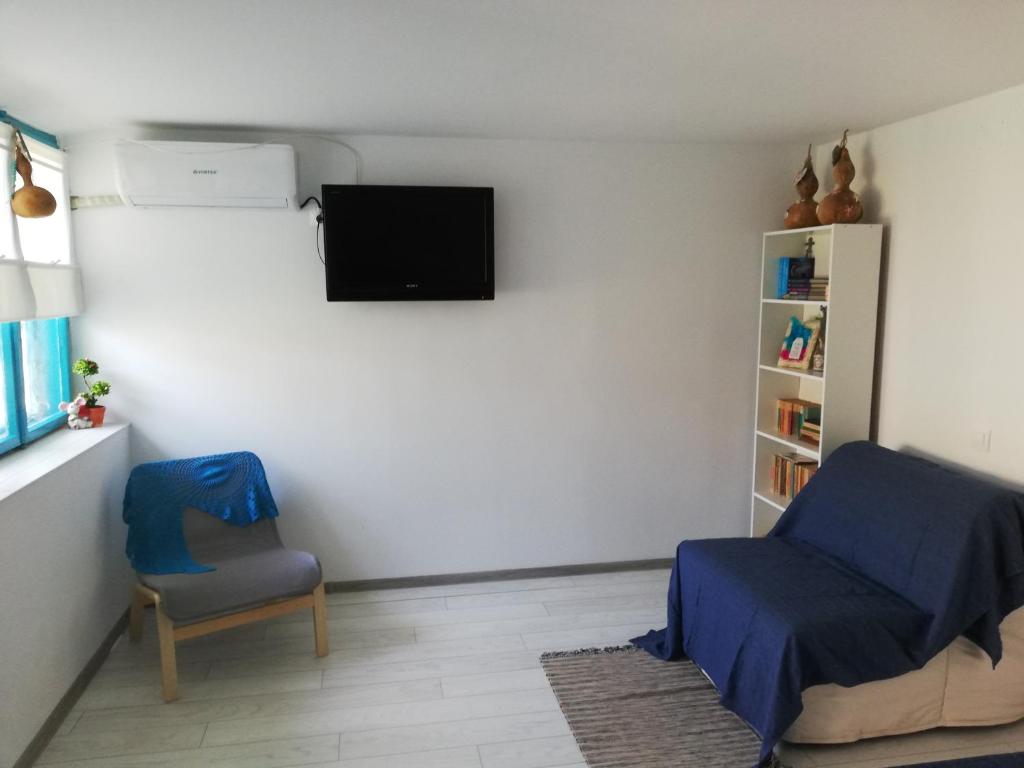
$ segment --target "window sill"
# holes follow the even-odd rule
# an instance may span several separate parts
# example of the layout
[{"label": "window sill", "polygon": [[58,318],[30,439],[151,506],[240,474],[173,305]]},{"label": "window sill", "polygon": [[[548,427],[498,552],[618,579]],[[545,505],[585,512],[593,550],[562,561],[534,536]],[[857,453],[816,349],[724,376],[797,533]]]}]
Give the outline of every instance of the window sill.
[{"label": "window sill", "polygon": [[75,458],[129,427],[127,422],[119,423],[106,423],[101,427],[84,430],[73,430],[62,428],[25,446],[0,457],[0,501],[4,500]]}]

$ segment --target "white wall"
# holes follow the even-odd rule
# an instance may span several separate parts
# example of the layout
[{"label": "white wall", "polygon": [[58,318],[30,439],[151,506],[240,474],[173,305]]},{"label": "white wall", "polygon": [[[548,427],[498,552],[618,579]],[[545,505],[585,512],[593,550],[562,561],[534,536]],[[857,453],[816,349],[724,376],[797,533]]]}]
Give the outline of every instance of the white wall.
[{"label": "white wall", "polygon": [[[0,647],[0,768],[12,766],[128,606],[133,575],[123,553],[125,527],[121,520],[121,504],[129,463],[129,431],[125,427],[20,490],[0,500]],[[29,463],[46,464],[53,455],[99,438],[101,429],[92,434],[62,432],[28,448],[25,453],[3,458],[5,480]]]},{"label": "white wall", "polygon": [[[114,388],[109,408],[133,420],[136,461],[248,448],[262,455],[281,508],[286,542],[318,553],[330,579],[347,580],[671,556],[682,537],[743,535],[747,527],[756,302],[761,230],[777,226],[791,195],[789,181],[800,154],[767,147],[462,140],[364,137],[352,139],[365,157],[365,183],[490,185],[496,188],[496,301],[327,304],[307,214],[232,210],[82,210],[73,221],[89,309],[72,325],[77,352],[97,359]],[[73,194],[90,195],[113,192],[109,146],[91,139],[71,143]],[[347,155],[332,145],[299,140],[302,192],[350,179]]]},{"label": "white wall", "polygon": [[[1020,170],[1024,164],[1024,86],[850,137],[851,156],[858,171],[853,188],[863,196],[866,221],[886,224],[883,259],[883,320],[877,405],[879,442],[889,447],[911,449],[1017,483],[1024,483],[1024,344],[1022,340],[1021,290],[1024,285],[1024,251],[1020,236],[1021,209]],[[831,188],[830,144],[818,147],[816,166],[824,193]],[[974,433],[992,431],[990,453],[980,452],[972,446]]]}]

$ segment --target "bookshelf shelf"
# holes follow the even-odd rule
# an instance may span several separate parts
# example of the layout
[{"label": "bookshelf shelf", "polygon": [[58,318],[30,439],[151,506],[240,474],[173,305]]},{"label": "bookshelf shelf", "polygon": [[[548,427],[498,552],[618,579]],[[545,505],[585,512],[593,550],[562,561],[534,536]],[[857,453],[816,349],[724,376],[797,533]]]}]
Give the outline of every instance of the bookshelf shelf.
[{"label": "bookshelf shelf", "polygon": [[[809,371],[804,371],[796,369],[785,368],[773,365],[762,364],[758,366],[760,370],[805,379],[819,381],[823,381],[825,376],[824,373],[817,373]],[[781,342],[781,334],[779,340]]]},{"label": "bookshelf shelf", "polygon": [[825,300],[820,301],[789,299],[770,299],[764,298],[761,303],[770,304],[788,305],[801,306],[820,307],[824,306],[827,307],[829,301]]},{"label": "bookshelf shelf", "polygon": [[[756,387],[750,533],[758,537],[771,529],[791,500],[772,491],[771,473],[775,455],[794,454],[804,461],[820,462],[843,443],[869,438],[874,369],[878,288],[882,229],[881,225],[834,225],[763,233],[759,336]],[[779,348],[791,317],[806,321],[820,315],[823,308],[828,312],[823,335],[825,365],[823,373],[778,367]],[[779,299],[778,277],[781,258],[802,256],[808,235],[814,237],[814,278],[828,277],[829,300],[825,301]],[[778,400],[820,404],[820,445],[779,432],[777,409]]]},{"label": "bookshelf shelf", "polygon": [[756,499],[774,508],[780,512],[784,511],[789,500],[775,495],[767,491],[755,491],[754,496]]},{"label": "bookshelf shelf", "polygon": [[788,448],[793,451],[798,452],[809,458],[820,459],[820,453],[818,447],[807,441],[796,439],[776,433],[759,430],[756,430],[757,435],[776,442],[783,446]]},{"label": "bookshelf shelf", "polygon": [[[819,232],[824,233],[830,233],[834,226],[859,226],[857,225],[818,225],[820,226],[795,229],[788,229],[772,231],[763,233],[765,238],[787,237],[791,237],[795,234],[812,235]],[[877,225],[858,225],[861,226],[879,226]]]}]

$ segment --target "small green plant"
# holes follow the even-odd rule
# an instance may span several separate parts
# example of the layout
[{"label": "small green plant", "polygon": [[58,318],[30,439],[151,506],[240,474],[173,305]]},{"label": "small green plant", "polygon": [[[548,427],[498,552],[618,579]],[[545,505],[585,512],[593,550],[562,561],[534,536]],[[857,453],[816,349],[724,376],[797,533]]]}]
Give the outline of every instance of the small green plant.
[{"label": "small green plant", "polygon": [[72,367],[72,372],[82,377],[87,389],[77,395],[86,399],[86,407],[95,407],[99,398],[109,394],[111,388],[108,382],[100,380],[90,383],[89,377],[99,374],[99,366],[94,360],[83,358],[76,361]]}]

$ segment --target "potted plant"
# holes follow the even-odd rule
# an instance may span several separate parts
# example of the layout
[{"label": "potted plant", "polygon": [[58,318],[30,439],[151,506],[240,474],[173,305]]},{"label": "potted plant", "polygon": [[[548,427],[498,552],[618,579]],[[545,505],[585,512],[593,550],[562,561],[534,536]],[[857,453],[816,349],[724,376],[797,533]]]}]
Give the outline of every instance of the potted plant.
[{"label": "potted plant", "polygon": [[94,427],[102,426],[106,408],[97,404],[100,397],[108,395],[110,391],[110,383],[100,380],[90,383],[89,377],[99,374],[99,366],[95,361],[83,358],[76,361],[71,369],[73,373],[82,377],[87,389],[77,395],[85,399],[85,406],[78,411],[81,418],[89,419]]}]

